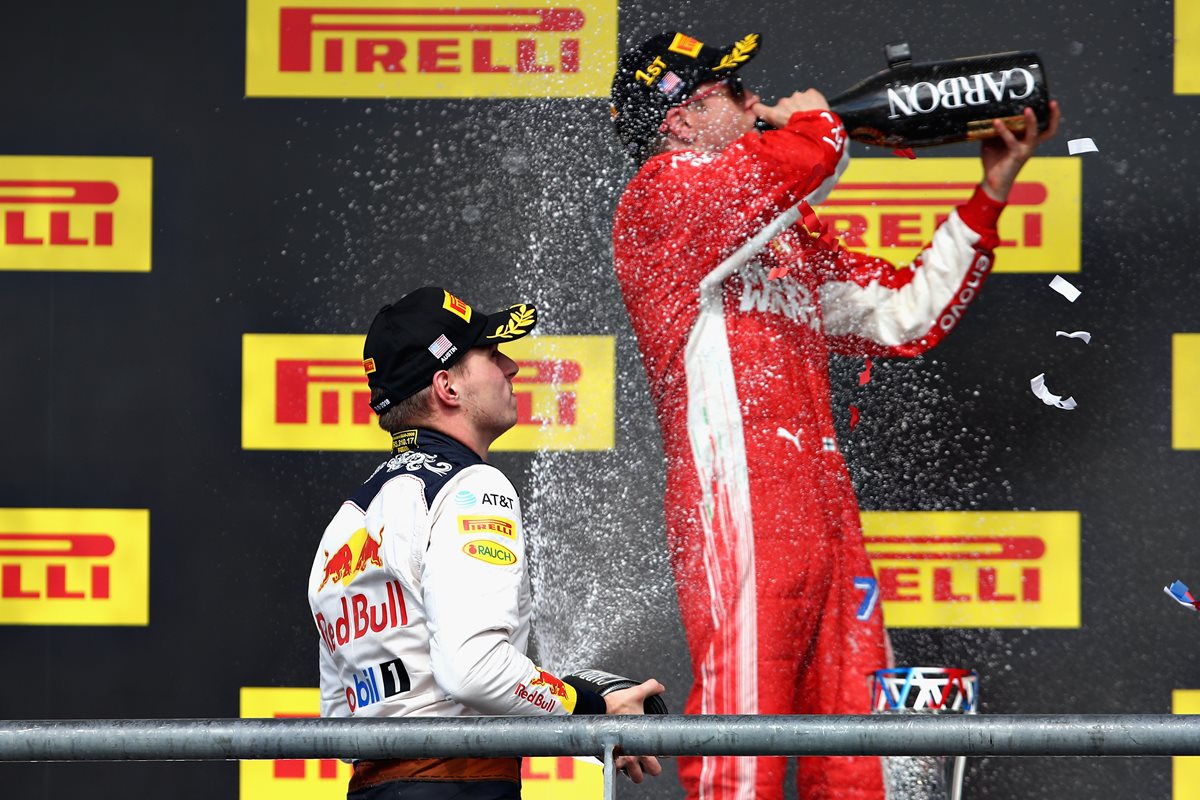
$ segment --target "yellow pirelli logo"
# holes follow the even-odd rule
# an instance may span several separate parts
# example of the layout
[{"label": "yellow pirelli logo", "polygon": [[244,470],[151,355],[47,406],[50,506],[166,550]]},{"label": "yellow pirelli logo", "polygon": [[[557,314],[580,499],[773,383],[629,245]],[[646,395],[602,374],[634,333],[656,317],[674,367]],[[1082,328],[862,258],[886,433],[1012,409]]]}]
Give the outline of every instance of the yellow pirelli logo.
[{"label": "yellow pirelli logo", "polygon": [[1072,511],[1048,512],[862,512],[866,548],[876,574],[887,627],[1006,628],[1012,627],[1077,628],[1080,624],[1080,513]]},{"label": "yellow pirelli logo", "polygon": [[[369,390],[361,363],[362,335],[308,335],[244,334],[243,343],[242,445],[245,449],[370,451],[390,448],[390,436],[381,430],[369,405]],[[612,336],[532,336],[503,344],[501,350],[517,361],[520,371],[514,380],[518,423],[493,444],[492,451],[575,450],[601,450],[613,448],[615,425],[615,342]]]},{"label": "yellow pirelli logo", "polygon": [[1172,446],[1176,449],[1200,449],[1200,333],[1179,333],[1172,336]]},{"label": "yellow pirelli logo", "polygon": [[10,508],[0,509],[0,625],[47,625],[146,626],[149,615],[149,510]]},{"label": "yellow pirelli logo", "polygon": [[1174,5],[1174,93],[1179,94],[1200,94],[1200,0],[1175,0]]},{"label": "yellow pirelli logo", "polygon": [[[1174,756],[1172,760],[1172,781],[1173,787],[1172,800],[1196,800],[1198,787],[1200,787],[1200,756]],[[1172,695],[1172,714],[1200,715],[1200,690],[1173,690]]]},{"label": "yellow pirelli logo", "polygon": [[603,795],[603,766],[593,759],[570,757],[527,757],[522,760],[521,783],[521,797],[525,800],[599,800]]},{"label": "yellow pirelli logo", "polygon": [[459,516],[458,521],[461,533],[466,534],[495,533],[515,540],[515,528],[514,521],[502,518],[477,516]]},{"label": "yellow pirelli logo", "polygon": [[0,270],[47,271],[107,271],[146,272],[151,270],[152,160],[148,158],[106,157],[0,156]]},{"label": "yellow pirelli logo", "polygon": [[441,0],[247,0],[246,95],[253,97],[393,97],[426,98],[481,97],[608,97],[616,62],[617,0],[577,0],[559,1],[487,0],[463,6]]},{"label": "yellow pirelli logo", "polygon": [[[352,770],[350,765],[335,759],[283,759],[271,761],[240,761],[239,778],[240,800],[344,800]],[[319,717],[320,696],[317,688],[242,687],[240,693],[240,717],[258,719]]]},{"label": "yellow pirelli logo", "polygon": [[[835,189],[817,210],[821,220],[837,229],[846,248],[882,257],[899,265],[909,263],[930,240],[936,227],[956,206],[968,200],[982,177],[978,158],[921,158],[914,160],[891,158],[865,158],[852,161]],[[1039,157],[1027,163],[1012,191],[998,227],[1001,242],[995,270],[999,272],[1080,272],[1081,202],[1081,164],[1078,158]]]},{"label": "yellow pirelli logo", "polygon": [[[312,760],[240,761],[239,774],[240,800],[344,800],[352,770],[349,765],[334,759]],[[521,776],[522,780],[521,795],[524,800],[599,800],[603,793],[603,767],[593,759],[561,757],[527,757],[522,760]],[[319,690],[315,688],[243,687],[240,692],[240,718],[314,718],[319,716]]]}]

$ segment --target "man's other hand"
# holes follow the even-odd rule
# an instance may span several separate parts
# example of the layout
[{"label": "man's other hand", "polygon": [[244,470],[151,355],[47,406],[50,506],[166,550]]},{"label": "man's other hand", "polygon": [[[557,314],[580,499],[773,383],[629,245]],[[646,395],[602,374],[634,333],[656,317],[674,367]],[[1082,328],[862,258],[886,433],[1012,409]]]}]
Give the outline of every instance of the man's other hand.
[{"label": "man's other hand", "polygon": [[1052,137],[1056,134],[1060,120],[1060,111],[1057,101],[1051,101],[1049,123],[1045,132],[1038,134],[1035,113],[1029,108],[1024,108],[1025,128],[1019,138],[998,119],[992,121],[997,136],[983,141],[981,145],[981,159],[984,170],[983,189],[988,196],[999,202],[1006,202],[1017,175],[1036,150],[1039,143]]},{"label": "man's other hand", "polygon": [[[626,689],[611,692],[604,696],[607,715],[637,715],[644,714],[644,703],[647,698],[665,692],[665,687],[655,679],[650,679],[640,684]],[[616,768],[624,773],[635,783],[641,783],[646,776],[659,776],[663,770],[655,756],[617,756],[615,763]]]}]

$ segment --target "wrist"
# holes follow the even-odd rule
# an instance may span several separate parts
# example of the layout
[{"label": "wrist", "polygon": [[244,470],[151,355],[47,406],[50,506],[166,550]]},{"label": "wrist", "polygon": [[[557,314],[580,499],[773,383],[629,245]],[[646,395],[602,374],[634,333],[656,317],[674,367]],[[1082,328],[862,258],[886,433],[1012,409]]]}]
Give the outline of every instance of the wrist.
[{"label": "wrist", "polygon": [[1012,186],[1006,186],[1001,189],[995,188],[990,185],[986,179],[981,182],[980,187],[987,197],[995,202],[1003,204],[1007,202],[1007,198]]}]

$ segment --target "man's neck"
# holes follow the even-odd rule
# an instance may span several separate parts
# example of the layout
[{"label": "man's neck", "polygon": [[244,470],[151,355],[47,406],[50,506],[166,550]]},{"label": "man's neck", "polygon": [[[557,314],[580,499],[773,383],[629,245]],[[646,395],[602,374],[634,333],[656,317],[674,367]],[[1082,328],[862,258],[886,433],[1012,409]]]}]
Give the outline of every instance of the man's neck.
[{"label": "man's neck", "polygon": [[423,421],[419,426],[438,432],[455,440],[474,452],[484,461],[488,460],[490,444],[495,440],[465,422],[454,418],[443,418]]}]

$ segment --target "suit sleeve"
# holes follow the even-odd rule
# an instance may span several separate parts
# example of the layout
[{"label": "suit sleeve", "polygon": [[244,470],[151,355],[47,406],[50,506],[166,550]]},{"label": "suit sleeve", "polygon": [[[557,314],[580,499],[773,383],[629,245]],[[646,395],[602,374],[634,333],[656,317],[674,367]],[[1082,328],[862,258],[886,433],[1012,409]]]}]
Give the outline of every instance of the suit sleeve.
[{"label": "suit sleeve", "polygon": [[[577,712],[595,713],[594,698],[580,698],[580,692],[539,668],[512,643],[520,622],[520,598],[525,572],[525,540],[518,500],[512,509],[489,505],[487,514],[457,514],[452,504],[435,502],[428,549],[423,560],[423,598],[428,618],[432,667],[436,682],[450,697],[484,714],[559,715]],[[438,496],[447,497],[467,485],[477,495],[496,493],[515,498],[516,491],[502,473],[486,464],[467,468],[444,486]]]},{"label": "suit sleeve", "polygon": [[932,240],[907,268],[897,269],[887,260],[856,253],[842,253],[818,292],[826,333],[835,352],[848,355],[916,356],[933,347],[956,326],[969,304],[975,299],[994,262],[994,248],[999,244],[995,226],[1004,205],[989,198],[979,187],[968,202],[958,207],[936,230]]}]

